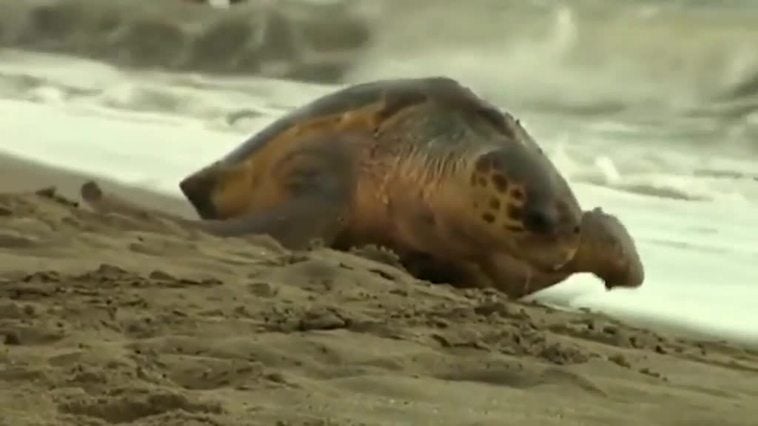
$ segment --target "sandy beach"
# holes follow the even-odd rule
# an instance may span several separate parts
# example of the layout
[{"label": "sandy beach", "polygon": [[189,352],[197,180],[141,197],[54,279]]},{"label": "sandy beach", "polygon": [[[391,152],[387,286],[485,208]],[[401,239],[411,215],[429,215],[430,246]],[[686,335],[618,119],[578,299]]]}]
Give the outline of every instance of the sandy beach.
[{"label": "sandy beach", "polygon": [[[625,325],[600,314],[563,312],[534,304],[514,302],[493,291],[458,289],[419,281],[394,265],[391,255],[371,247],[347,254],[320,248],[293,254],[267,238],[218,239],[151,218],[140,221],[114,215],[101,217],[76,204],[78,187],[88,177],[7,157],[0,159],[0,356],[0,425],[502,425],[750,425],[758,414],[758,353],[734,344],[702,342]],[[190,214],[182,201],[100,180],[104,188],[162,209]],[[36,190],[54,185],[58,192]]]},{"label": "sandy beach", "polygon": [[[758,237],[758,49],[758,7],[751,2],[501,1],[255,1],[222,10],[183,0],[0,0],[0,426],[491,425],[671,426],[758,425]],[[79,204],[79,186],[94,177],[104,189],[156,209],[194,218],[195,213],[179,195],[177,183],[189,173],[217,159],[282,115],[342,86],[386,78],[447,75],[520,120],[571,185],[584,210],[599,206],[618,217],[632,234],[646,269],[642,287],[606,292],[597,279],[581,273],[524,301],[509,300],[495,290],[463,289],[421,281],[401,268],[391,253],[373,246],[341,253],[320,247],[293,253],[266,236],[219,239],[156,217],[100,216]]]}]

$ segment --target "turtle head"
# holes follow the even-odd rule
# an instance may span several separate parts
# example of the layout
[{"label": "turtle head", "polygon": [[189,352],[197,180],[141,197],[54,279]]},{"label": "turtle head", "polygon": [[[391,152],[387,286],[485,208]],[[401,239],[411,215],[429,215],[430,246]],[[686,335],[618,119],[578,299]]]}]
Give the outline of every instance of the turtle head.
[{"label": "turtle head", "polygon": [[581,223],[582,212],[579,204],[568,184],[555,168],[543,161],[537,160],[535,166],[540,166],[533,170],[523,170],[524,162],[514,168],[514,189],[508,203],[508,217],[516,223],[512,229],[516,235],[514,239],[517,243],[516,256],[538,267],[556,270],[563,266],[573,258],[579,247],[581,234]]},{"label": "turtle head", "polygon": [[598,207],[583,214],[581,244],[572,263],[573,269],[577,272],[588,272],[592,273],[604,281],[605,287],[610,290],[615,287],[635,288],[640,286],[645,279],[644,269],[633,239],[619,219],[612,215],[607,214]]},{"label": "turtle head", "polygon": [[232,164],[219,161],[201,169],[182,180],[179,185],[180,189],[202,219],[226,219],[239,216],[248,210],[254,192],[252,170],[243,162]]},{"label": "turtle head", "polygon": [[506,238],[499,238],[508,254],[534,267],[544,270],[557,270],[569,262],[577,251],[580,242],[582,211],[576,197],[565,179],[543,152],[517,121],[511,119],[504,123],[506,141],[480,155],[475,162],[472,184],[484,188],[484,194],[492,199],[483,203],[490,211],[483,213],[482,219],[497,227],[496,232],[501,235],[505,233]]}]

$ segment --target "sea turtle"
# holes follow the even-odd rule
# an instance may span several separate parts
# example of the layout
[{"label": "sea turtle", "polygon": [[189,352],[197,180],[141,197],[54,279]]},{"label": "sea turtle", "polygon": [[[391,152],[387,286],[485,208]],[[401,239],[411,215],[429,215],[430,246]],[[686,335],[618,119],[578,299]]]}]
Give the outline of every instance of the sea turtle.
[{"label": "sea turtle", "polygon": [[[391,248],[409,268],[429,277],[442,272],[441,280],[459,284],[493,286],[516,298],[557,283],[574,272],[592,272],[604,280],[607,287],[641,285],[644,273],[632,240],[621,222],[597,209],[583,213],[570,186],[516,118],[488,103],[451,78],[440,77],[372,81],[344,88],[311,102],[272,123],[221,159],[183,179],[178,186],[202,219],[173,219],[223,237],[267,233],[291,249],[302,249],[315,238],[336,250],[370,244]],[[83,200],[98,211],[138,212],[145,209],[101,191],[94,181],[82,186]]]}]

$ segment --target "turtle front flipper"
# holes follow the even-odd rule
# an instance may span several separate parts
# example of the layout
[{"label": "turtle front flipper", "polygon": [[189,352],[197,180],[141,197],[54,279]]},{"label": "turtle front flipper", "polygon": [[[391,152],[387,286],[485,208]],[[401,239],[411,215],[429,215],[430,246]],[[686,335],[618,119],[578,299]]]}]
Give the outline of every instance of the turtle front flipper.
[{"label": "turtle front flipper", "polygon": [[642,285],[645,277],[644,268],[633,239],[626,228],[617,217],[604,212],[599,208],[584,212],[582,219],[580,247],[572,260],[562,269],[568,273],[590,272],[603,280],[607,289],[618,287],[636,288]]},{"label": "turtle front flipper", "polygon": [[343,205],[314,194],[315,195],[294,197],[266,211],[229,219],[196,221],[198,227],[214,235],[228,237],[258,234],[264,234],[273,237],[284,246],[291,249],[305,249],[313,240],[320,240],[326,245],[330,245],[342,229],[344,221],[342,215],[344,211]]},{"label": "turtle front flipper", "polygon": [[574,257],[564,266],[556,270],[546,270],[537,265],[518,260],[506,254],[496,253],[481,261],[482,268],[491,279],[492,285],[515,299],[527,296],[560,283],[575,273],[591,273],[603,280],[607,289],[616,287],[637,288],[644,282],[644,269],[633,240],[625,227],[615,216],[604,213],[599,207],[583,213],[582,220],[580,245]]},{"label": "turtle front flipper", "polygon": [[490,280],[491,286],[503,292],[510,298],[519,299],[551,286],[564,279],[568,275],[564,273],[546,273],[521,260],[504,253],[493,253],[488,257],[480,260],[480,266]]}]

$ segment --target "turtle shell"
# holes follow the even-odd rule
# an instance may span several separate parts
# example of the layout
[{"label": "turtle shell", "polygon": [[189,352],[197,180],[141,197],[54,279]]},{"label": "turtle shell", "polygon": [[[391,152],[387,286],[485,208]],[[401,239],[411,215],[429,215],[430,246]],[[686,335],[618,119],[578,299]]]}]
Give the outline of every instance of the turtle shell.
[{"label": "turtle shell", "polygon": [[222,159],[222,163],[233,164],[248,158],[263,146],[291,128],[303,125],[311,121],[330,116],[339,115],[364,108],[373,104],[382,104],[380,118],[386,118],[403,108],[430,100],[437,102],[465,106],[484,116],[501,128],[506,128],[503,115],[498,109],[482,100],[454,80],[446,77],[429,77],[386,80],[380,80],[349,86],[319,98],[283,116],[246,140]]}]

